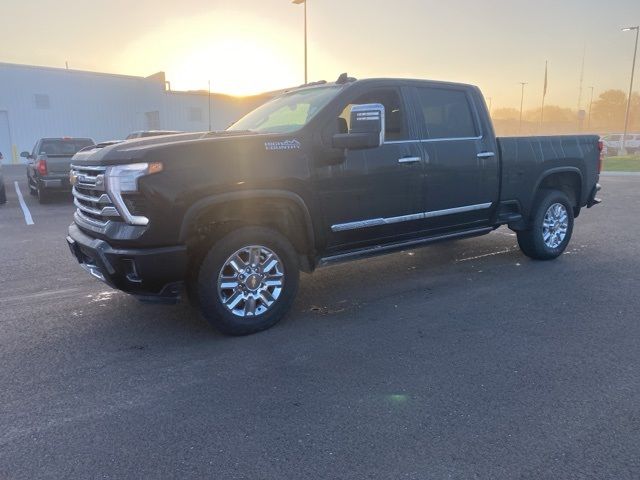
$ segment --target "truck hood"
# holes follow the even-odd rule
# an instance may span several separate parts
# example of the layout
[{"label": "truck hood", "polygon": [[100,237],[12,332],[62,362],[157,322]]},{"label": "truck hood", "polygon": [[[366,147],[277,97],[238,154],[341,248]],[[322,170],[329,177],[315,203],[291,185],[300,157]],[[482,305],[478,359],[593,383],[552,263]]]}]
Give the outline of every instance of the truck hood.
[{"label": "truck hood", "polygon": [[136,162],[137,161],[153,161],[163,159],[171,152],[183,152],[194,149],[200,150],[204,149],[212,151],[216,149],[217,144],[232,142],[234,143],[246,141],[250,138],[268,141],[268,137],[281,137],[281,135],[260,134],[248,131],[220,131],[216,132],[199,132],[150,137],[130,140],[115,143],[107,142],[107,146],[97,145],[93,148],[78,152],[73,158],[71,163],[81,165],[111,165]]}]

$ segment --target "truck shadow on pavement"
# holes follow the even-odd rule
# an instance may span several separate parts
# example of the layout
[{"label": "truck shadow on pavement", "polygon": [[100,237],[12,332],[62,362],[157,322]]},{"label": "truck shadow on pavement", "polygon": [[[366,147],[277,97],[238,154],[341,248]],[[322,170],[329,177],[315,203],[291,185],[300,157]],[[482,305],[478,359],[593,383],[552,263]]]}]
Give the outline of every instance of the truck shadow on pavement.
[{"label": "truck shadow on pavement", "polygon": [[[488,268],[498,268],[505,263],[527,262],[514,247],[515,240],[502,234],[440,244],[421,249],[397,253],[320,269],[310,275],[302,274],[298,295],[291,311],[275,328],[258,335],[279,335],[291,329],[304,329],[321,321],[324,325],[333,320],[347,321],[354,316],[359,308],[374,304],[386,309],[404,298],[414,302],[451,282],[455,282]],[[174,305],[158,305],[143,303],[128,295],[105,287],[104,291],[87,296],[89,301],[85,308],[73,311],[72,315],[90,319],[93,324],[90,334],[93,338],[110,339],[108,349],[142,351],[158,348],[175,348],[191,346],[216,340],[228,339],[209,326],[196,309],[184,297],[181,303]],[[481,257],[471,262],[464,259]]]}]

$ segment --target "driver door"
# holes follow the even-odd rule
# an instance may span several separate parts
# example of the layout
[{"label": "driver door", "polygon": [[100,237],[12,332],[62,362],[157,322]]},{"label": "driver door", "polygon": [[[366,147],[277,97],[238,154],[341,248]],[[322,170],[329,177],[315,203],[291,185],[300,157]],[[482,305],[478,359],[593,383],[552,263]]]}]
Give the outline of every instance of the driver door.
[{"label": "driver door", "polygon": [[316,167],[315,176],[318,194],[325,220],[328,250],[342,250],[389,242],[412,236],[422,228],[422,220],[417,218],[424,201],[422,189],[424,166],[420,145],[415,139],[415,125],[407,109],[403,90],[395,87],[374,89],[359,94],[345,105],[337,120],[337,124],[348,130],[351,107],[357,104],[379,103],[385,107],[385,141],[380,147],[357,150],[345,150],[344,161],[336,165]]}]

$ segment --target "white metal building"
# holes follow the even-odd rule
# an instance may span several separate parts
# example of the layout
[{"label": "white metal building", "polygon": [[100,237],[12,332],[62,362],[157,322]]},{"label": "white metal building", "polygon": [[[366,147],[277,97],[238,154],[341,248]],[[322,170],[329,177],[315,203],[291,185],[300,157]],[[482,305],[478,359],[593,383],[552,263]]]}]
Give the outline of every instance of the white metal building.
[{"label": "white metal building", "polygon": [[[3,154],[5,163],[20,163],[20,151],[30,151],[38,138],[45,137],[90,137],[97,142],[124,138],[133,131],[140,130],[162,129],[186,131],[206,131],[209,127],[209,97],[207,92],[188,92],[170,91],[163,71],[148,77],[141,77],[42,67],[0,63],[0,150]],[[242,98],[211,93],[211,129],[222,129],[269,98],[268,94]]]}]

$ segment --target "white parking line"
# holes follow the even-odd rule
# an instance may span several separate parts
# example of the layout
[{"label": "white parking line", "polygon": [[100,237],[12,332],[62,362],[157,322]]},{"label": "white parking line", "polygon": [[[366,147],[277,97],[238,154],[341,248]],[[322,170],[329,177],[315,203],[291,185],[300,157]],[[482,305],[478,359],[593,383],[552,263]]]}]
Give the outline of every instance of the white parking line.
[{"label": "white parking line", "polygon": [[25,202],[19,186],[18,181],[15,181],[14,183],[16,191],[19,201],[21,207],[24,215],[26,224],[29,225],[33,225],[34,223],[30,212]]}]

